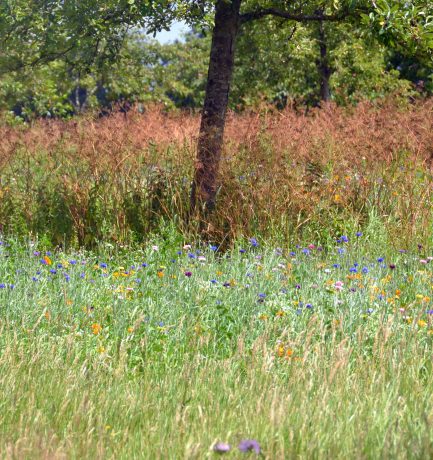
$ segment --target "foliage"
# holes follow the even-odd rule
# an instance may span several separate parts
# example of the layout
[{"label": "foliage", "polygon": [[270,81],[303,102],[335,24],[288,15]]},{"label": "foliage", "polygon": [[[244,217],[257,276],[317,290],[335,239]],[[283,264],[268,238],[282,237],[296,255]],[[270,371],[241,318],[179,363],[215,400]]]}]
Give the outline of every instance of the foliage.
[{"label": "foliage", "polygon": [[326,245],[276,248],[257,240],[239,241],[233,251],[223,254],[215,247],[180,243],[180,237],[170,231],[138,250],[104,245],[94,253],[49,250],[41,241],[22,246],[12,239],[0,241],[0,370],[1,410],[0,451],[1,457],[158,458],[218,458],[211,450],[216,441],[227,441],[232,447],[226,458],[240,458],[237,446],[242,439],[255,439],[266,458],[379,458],[383,456],[429,458],[433,454],[430,421],[433,413],[431,348],[433,344],[431,268],[429,253],[422,248],[403,253],[381,240],[383,229],[379,222],[362,235],[351,232]]},{"label": "foliage", "polygon": [[[219,207],[209,231],[209,237],[226,245],[243,235],[261,234],[266,237],[289,241],[306,238],[325,240],[334,232],[343,232],[347,225],[358,223],[367,225],[373,216],[379,216],[391,237],[397,240],[411,241],[415,236],[424,241],[430,240],[432,179],[430,170],[432,134],[430,125],[431,101],[400,107],[394,103],[381,106],[361,104],[356,108],[343,109],[332,106],[303,115],[289,109],[277,113],[269,111],[230,116],[226,131],[228,143],[222,164],[220,198],[225,205]],[[169,222],[187,235],[197,230],[193,222],[187,225],[190,176],[194,163],[194,143],[199,121],[199,116],[148,109],[143,113],[120,114],[102,120],[40,121],[29,127],[1,127],[0,219],[2,232],[9,235],[44,235],[54,245],[94,246],[102,240],[117,244],[142,243]]]}]

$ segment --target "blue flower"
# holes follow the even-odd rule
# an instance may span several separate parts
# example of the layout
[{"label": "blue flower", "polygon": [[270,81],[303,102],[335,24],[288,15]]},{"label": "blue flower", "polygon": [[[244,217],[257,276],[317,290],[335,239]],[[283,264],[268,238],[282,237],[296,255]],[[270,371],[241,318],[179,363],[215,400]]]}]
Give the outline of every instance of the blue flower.
[{"label": "blue flower", "polygon": [[5,289],[6,288],[6,284],[2,283],[0,283],[0,289]]},{"label": "blue flower", "polygon": [[105,263],[101,263],[99,264],[100,268],[104,269],[107,268],[107,264]]},{"label": "blue flower", "polygon": [[249,240],[251,245],[254,247],[260,246],[259,245],[259,244],[255,238],[250,238],[250,240]]},{"label": "blue flower", "polygon": [[360,237],[364,234],[361,232],[357,232],[356,235],[358,237]]},{"label": "blue flower", "polygon": [[243,254],[244,253],[247,251],[244,249],[240,249],[239,252]]},{"label": "blue flower", "polygon": [[385,260],[383,259],[385,258],[381,257],[377,259],[377,262],[381,263]]},{"label": "blue flower", "polygon": [[210,249],[215,252],[216,251],[218,250],[218,246],[214,245],[210,245]]},{"label": "blue flower", "polygon": [[364,273],[365,274],[369,272],[368,268],[367,267],[363,267],[362,269],[362,273]]},{"label": "blue flower", "polygon": [[349,238],[347,236],[343,235],[341,237],[341,241],[344,242],[349,242]]},{"label": "blue flower", "polygon": [[357,268],[356,267],[352,267],[348,270],[352,273],[357,273]]}]

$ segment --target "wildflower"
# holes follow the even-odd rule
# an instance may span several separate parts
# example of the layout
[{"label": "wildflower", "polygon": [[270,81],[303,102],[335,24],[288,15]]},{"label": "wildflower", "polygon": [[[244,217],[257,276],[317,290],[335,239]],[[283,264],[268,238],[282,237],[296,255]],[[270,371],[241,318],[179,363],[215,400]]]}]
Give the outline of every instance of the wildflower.
[{"label": "wildflower", "polygon": [[101,269],[106,269],[107,268],[107,264],[105,263],[100,263],[99,266]]},{"label": "wildflower", "polygon": [[269,318],[268,315],[264,314],[261,314],[259,317],[260,320],[265,321]]},{"label": "wildflower", "polygon": [[259,244],[255,238],[250,238],[250,241],[249,239],[251,246],[256,247],[260,246],[259,245]]},{"label": "wildflower", "polygon": [[160,248],[156,245],[153,245],[152,248],[153,251],[158,251],[159,249]]},{"label": "wildflower", "polygon": [[344,242],[349,242],[349,238],[347,236],[343,235],[341,237],[341,241]]},{"label": "wildflower", "polygon": [[0,289],[5,289],[6,288],[6,284],[4,283],[0,283]]},{"label": "wildflower", "polygon": [[258,455],[259,455],[261,451],[260,445],[257,440],[251,439],[245,439],[247,440],[243,440],[239,443],[238,448],[241,452],[246,453],[253,451]]},{"label": "wildflower", "polygon": [[99,346],[98,350],[98,354],[99,353],[101,354],[105,352],[105,346],[104,348],[101,344],[101,346]]},{"label": "wildflower", "polygon": [[189,244],[185,244],[183,247],[184,250],[190,250],[191,249],[191,245]]},{"label": "wildflower", "polygon": [[191,277],[192,276],[192,272],[191,271],[187,271],[183,274],[187,277]]},{"label": "wildflower", "polygon": [[241,249],[238,251],[242,254],[246,252],[246,250],[245,249]]},{"label": "wildflower", "polygon": [[363,267],[362,269],[362,273],[364,273],[365,274],[369,272],[368,268],[367,267]]},{"label": "wildflower", "polygon": [[163,278],[165,276],[163,271],[162,270],[158,270],[157,273],[157,275],[159,278]]},{"label": "wildflower", "polygon": [[418,326],[421,328],[425,327],[427,324],[427,322],[423,320],[419,320],[418,322]]},{"label": "wildflower", "polygon": [[334,289],[338,291],[339,291],[343,290],[344,284],[342,281],[336,281],[334,284]]},{"label": "wildflower", "polygon": [[218,250],[218,246],[214,245],[210,245],[210,249],[215,252]]},{"label": "wildflower", "polygon": [[419,263],[420,262],[422,264],[427,264],[428,262],[428,261],[424,259],[420,259]]},{"label": "wildflower", "polygon": [[52,263],[51,259],[47,256],[44,256],[43,259],[40,260],[41,264],[46,265],[51,265]]},{"label": "wildflower", "polygon": [[361,232],[357,232],[356,235],[358,237],[360,237],[364,234]]},{"label": "wildflower", "polygon": [[218,442],[213,446],[213,451],[219,454],[223,454],[228,452],[231,450],[231,446],[228,443]]},{"label": "wildflower", "polygon": [[102,326],[98,323],[93,323],[91,326],[92,332],[94,335],[98,335],[101,331],[102,330]]}]

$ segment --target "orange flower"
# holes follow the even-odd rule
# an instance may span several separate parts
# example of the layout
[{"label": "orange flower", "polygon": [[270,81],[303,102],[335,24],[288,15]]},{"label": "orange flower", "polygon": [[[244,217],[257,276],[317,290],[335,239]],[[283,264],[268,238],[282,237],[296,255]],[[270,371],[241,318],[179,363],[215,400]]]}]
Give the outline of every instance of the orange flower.
[{"label": "orange flower", "polygon": [[52,265],[52,261],[51,260],[48,256],[44,256],[43,259],[47,266],[48,265]]},{"label": "orange flower", "polygon": [[94,335],[98,335],[101,331],[102,330],[102,326],[98,323],[94,323],[91,325],[92,331],[92,332]]}]

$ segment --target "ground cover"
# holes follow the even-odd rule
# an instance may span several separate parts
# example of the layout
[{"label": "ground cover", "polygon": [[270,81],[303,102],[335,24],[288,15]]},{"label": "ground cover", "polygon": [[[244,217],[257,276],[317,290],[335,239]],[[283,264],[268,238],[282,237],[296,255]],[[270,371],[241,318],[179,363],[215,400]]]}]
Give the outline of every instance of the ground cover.
[{"label": "ground cover", "polygon": [[[106,244],[92,252],[47,250],[40,241],[26,244],[5,238],[0,246],[0,446],[2,458],[200,458],[256,456],[257,444],[241,444],[247,454],[237,448],[244,439],[257,441],[264,458],[430,458],[433,453],[432,347],[433,343],[432,257],[423,246],[397,247],[379,238],[377,228],[338,236],[322,246],[316,243],[278,247],[252,238],[237,243],[227,252],[211,244],[182,244],[176,235],[134,249]],[[217,442],[230,444],[227,454],[213,451]],[[216,449],[227,450],[227,446],[219,444]]]}]

